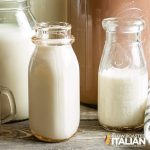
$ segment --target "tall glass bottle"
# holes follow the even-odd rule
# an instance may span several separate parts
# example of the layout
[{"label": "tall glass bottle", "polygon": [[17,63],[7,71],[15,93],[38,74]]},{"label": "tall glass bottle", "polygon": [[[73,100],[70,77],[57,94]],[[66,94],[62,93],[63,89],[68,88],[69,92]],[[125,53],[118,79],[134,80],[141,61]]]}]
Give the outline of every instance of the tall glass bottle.
[{"label": "tall glass bottle", "polygon": [[50,24],[44,23],[39,23],[36,28],[36,35],[32,39],[35,44],[36,44],[36,48],[30,63],[29,70],[29,115],[30,127],[33,133],[38,139],[49,142],[57,142],[62,141],[71,137],[77,130],[79,124],[80,116],[80,98],[79,69],[79,65],[71,44],[74,42],[74,38],[71,34],[71,26],[67,23],[54,23]]}]

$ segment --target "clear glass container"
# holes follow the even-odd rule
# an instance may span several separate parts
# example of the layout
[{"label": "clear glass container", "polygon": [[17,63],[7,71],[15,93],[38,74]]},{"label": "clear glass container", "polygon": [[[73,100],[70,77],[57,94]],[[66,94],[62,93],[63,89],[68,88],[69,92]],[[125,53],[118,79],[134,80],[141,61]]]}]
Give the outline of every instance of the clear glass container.
[{"label": "clear glass container", "polygon": [[71,25],[64,23],[41,23],[36,25],[36,35],[31,39],[36,46],[36,48],[30,62],[29,71],[29,114],[30,127],[33,134],[39,139],[43,141],[52,142],[57,142],[62,141],[71,137],[77,131],[79,123],[80,117],[80,98],[79,69],[79,65],[71,44],[74,42],[74,38],[71,34]]},{"label": "clear glass container", "polygon": [[110,130],[130,130],[139,129],[143,127],[144,119],[144,114],[146,106],[148,91],[148,73],[147,66],[145,60],[141,39],[141,32],[143,31],[145,22],[142,19],[132,18],[123,19],[119,18],[107,18],[109,19],[104,19],[102,23],[104,28],[106,32],[106,37],[105,44],[101,61],[99,69],[98,78],[98,118],[100,123],[105,129]]},{"label": "clear glass container", "polygon": [[[28,117],[28,69],[29,61],[34,49],[34,45],[31,41],[31,38],[34,33],[33,29],[35,22],[35,21],[29,9],[29,7],[26,0],[1,0],[0,3],[0,86],[4,87],[7,89],[12,93],[15,100],[16,106],[16,114],[14,119],[16,120],[20,120],[27,119]],[[0,100],[3,104],[2,109],[3,117],[5,117],[9,114],[10,114],[11,109],[6,96],[2,95],[1,94],[0,99]]]}]

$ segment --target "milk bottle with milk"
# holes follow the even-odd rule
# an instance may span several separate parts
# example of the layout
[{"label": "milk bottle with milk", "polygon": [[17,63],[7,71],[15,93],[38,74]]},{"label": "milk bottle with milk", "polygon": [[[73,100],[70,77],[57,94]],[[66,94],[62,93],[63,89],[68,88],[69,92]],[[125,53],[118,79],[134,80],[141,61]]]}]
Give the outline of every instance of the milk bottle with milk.
[{"label": "milk bottle with milk", "polygon": [[103,56],[101,61],[98,76],[98,118],[100,123],[105,129],[112,130],[128,130],[139,129],[143,126],[144,120],[144,114],[146,106],[148,91],[148,73],[143,52],[141,38],[141,32],[144,27],[144,20],[140,19],[132,18],[125,19],[117,18],[109,18],[103,20],[103,27],[106,31],[106,40],[104,48]]},{"label": "milk bottle with milk", "polygon": [[[34,46],[31,41],[31,39],[33,32],[32,28],[34,25],[34,20],[31,13],[28,8],[27,1],[25,0],[12,0],[10,1],[0,1],[0,86],[7,88],[11,92],[13,97],[14,97],[16,106],[16,114],[14,119],[16,120],[20,120],[27,119],[28,117],[28,69],[29,61],[33,51],[34,47]],[[0,100],[2,104],[2,113],[4,118],[10,113],[11,109],[6,96],[2,95],[4,96],[0,96]]]},{"label": "milk bottle with milk", "polygon": [[29,70],[29,115],[30,127],[33,134],[39,139],[43,141],[52,142],[57,142],[62,141],[69,138],[74,135],[77,130],[79,124],[80,116],[80,102],[79,66],[77,59],[73,50],[71,44],[74,40],[71,34],[71,26],[66,23],[59,23],[53,24],[41,23],[36,26],[36,35],[32,39],[36,46],[35,51],[31,59]]}]

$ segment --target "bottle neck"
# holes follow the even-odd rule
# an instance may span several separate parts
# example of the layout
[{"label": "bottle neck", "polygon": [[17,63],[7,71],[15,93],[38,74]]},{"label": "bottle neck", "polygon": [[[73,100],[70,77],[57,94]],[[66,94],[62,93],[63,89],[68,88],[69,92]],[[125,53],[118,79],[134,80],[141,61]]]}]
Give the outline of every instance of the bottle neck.
[{"label": "bottle neck", "polygon": [[30,7],[27,1],[28,0],[0,0],[0,11],[8,11],[21,10],[28,9]]},{"label": "bottle neck", "polygon": [[52,22],[50,23],[44,22],[40,23],[37,23],[35,27],[35,30],[36,34],[32,39],[33,43],[34,43],[38,45],[43,45],[41,44],[48,45],[65,45],[72,44],[74,42],[74,38],[72,34],[71,33],[71,25],[67,23],[63,22]]},{"label": "bottle neck", "polygon": [[132,44],[136,43],[140,43],[141,41],[141,32],[133,33],[122,33],[118,32],[120,33],[114,32],[106,32],[106,42],[109,43],[115,43],[115,42],[123,44],[130,44],[134,43]]}]

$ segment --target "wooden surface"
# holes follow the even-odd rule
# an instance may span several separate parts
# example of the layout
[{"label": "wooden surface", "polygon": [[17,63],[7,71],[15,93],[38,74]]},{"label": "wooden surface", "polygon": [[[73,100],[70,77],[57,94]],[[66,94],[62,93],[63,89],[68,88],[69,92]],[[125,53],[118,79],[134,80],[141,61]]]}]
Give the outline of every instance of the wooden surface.
[{"label": "wooden surface", "polygon": [[[135,150],[139,149],[143,149],[150,150],[150,147],[139,148],[135,147],[130,148],[128,147],[117,147],[107,146],[104,141],[105,138],[108,133],[99,125],[97,118],[97,113],[96,109],[90,108],[87,107],[82,105],[81,108],[81,118],[80,125],[78,131],[75,135],[74,137],[67,141],[59,143],[46,143],[38,141],[37,139],[33,137],[30,131],[28,121],[17,122],[9,124],[6,124],[1,126],[0,140],[0,150],[81,150],[108,150],[126,150],[135,149]],[[139,132],[142,133],[142,132],[143,131]]]}]

